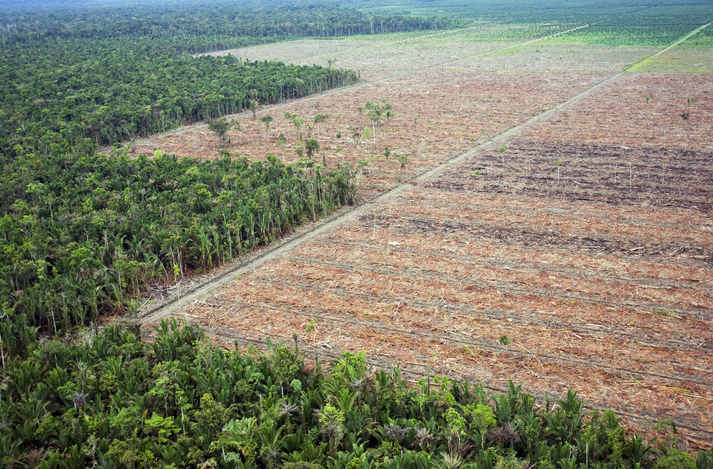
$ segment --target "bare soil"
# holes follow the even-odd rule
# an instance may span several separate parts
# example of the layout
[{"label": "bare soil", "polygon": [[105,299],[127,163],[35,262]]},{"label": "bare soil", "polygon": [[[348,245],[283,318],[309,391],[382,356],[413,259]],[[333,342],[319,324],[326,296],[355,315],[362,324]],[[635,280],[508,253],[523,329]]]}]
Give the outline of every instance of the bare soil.
[{"label": "bare soil", "polygon": [[[323,146],[328,165],[373,158],[361,181],[363,199],[372,200],[338,222],[266,260],[241,269],[239,278],[188,304],[168,310],[173,316],[203,325],[216,341],[241,347],[264,343],[264,339],[298,341],[310,354],[329,359],[345,351],[365,350],[375,366],[400,365],[410,379],[436,374],[482,382],[490,390],[504,390],[510,378],[538,396],[559,398],[572,388],[593,408],[613,408],[644,432],[656,421],[671,418],[693,446],[711,446],[713,412],[713,186],[713,106],[710,75],[625,74],[595,89],[610,74],[602,72],[521,71],[515,62],[508,70],[427,70],[260,110],[276,117],[267,140],[264,126],[247,115],[238,116],[244,131],[234,134],[232,151],[255,159],[269,151],[292,161],[295,153],[276,147],[275,136],[282,131],[295,146],[296,131],[281,115],[286,111],[308,117],[325,112],[332,117],[313,132]],[[151,152],[157,148],[184,156],[215,157],[217,139],[199,125],[187,130],[138,142],[136,152]],[[397,114],[378,131],[378,144],[350,141],[348,127],[364,128],[371,123],[356,108],[381,99],[389,100]],[[380,155],[385,145],[410,158],[405,170]],[[414,178],[467,150],[466,158],[428,177]],[[588,88],[594,91],[562,108],[555,108]],[[490,137],[506,134],[497,144],[485,144]],[[554,108],[556,112],[538,120],[532,118]],[[315,319],[316,327],[308,334],[307,325]],[[389,197],[376,197],[396,187]]]},{"label": "bare soil", "polygon": [[[656,147],[670,151],[685,149],[696,151],[713,151],[713,142],[710,131],[713,120],[713,81],[710,74],[664,74],[630,73],[617,82],[617,86],[606,87],[588,96],[578,108],[554,117],[529,130],[531,138],[582,143],[599,143],[630,146]],[[689,114],[684,120],[683,114]]]},{"label": "bare soil", "polygon": [[[519,125],[601,80],[604,76],[600,73],[542,74],[503,71],[495,72],[430,71],[349,88],[336,92],[260,109],[254,120],[251,113],[233,116],[240,124],[241,130],[230,130],[231,146],[226,150],[252,160],[263,159],[267,153],[272,153],[287,162],[295,161],[298,157],[294,150],[300,144],[298,132],[290,119],[283,118],[286,112],[304,117],[302,132],[303,139],[313,135],[320,143],[319,162],[325,161],[329,169],[345,162],[355,165],[361,160],[370,162],[360,183],[363,197],[370,198],[412,177],[438,165],[455,155],[509,128]],[[134,141],[132,152],[152,154],[157,149],[181,156],[211,159],[220,156],[217,137],[203,124],[180,129],[175,132]],[[357,110],[369,101],[379,103],[384,100],[392,105],[395,115],[389,120],[384,119],[376,132],[376,139],[364,135],[373,128],[365,112]],[[404,169],[394,156],[387,161],[383,153],[385,147],[409,159]],[[268,135],[265,125],[258,119],[264,115],[274,116]],[[313,121],[315,114],[326,114],[330,117],[318,127]],[[289,142],[283,147],[278,145],[277,138],[282,132]],[[351,137],[356,130],[362,137],[357,141]]]}]

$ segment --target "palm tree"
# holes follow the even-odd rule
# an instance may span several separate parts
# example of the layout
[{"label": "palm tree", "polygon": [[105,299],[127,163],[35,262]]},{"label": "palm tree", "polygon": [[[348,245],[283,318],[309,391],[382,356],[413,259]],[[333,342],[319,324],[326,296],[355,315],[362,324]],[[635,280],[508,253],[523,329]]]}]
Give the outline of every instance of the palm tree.
[{"label": "palm tree", "polygon": [[304,119],[301,117],[297,115],[292,115],[291,117],[294,124],[299,134],[299,139],[301,142],[302,138],[302,130],[301,130],[304,123]]},{"label": "palm tree", "polygon": [[305,141],[305,150],[306,148],[308,158],[312,159],[313,155],[320,150],[320,145],[317,139],[313,138],[310,138]]},{"label": "palm tree", "polygon": [[282,149],[283,157],[283,162],[284,160],[284,148],[287,143],[287,140],[284,134],[282,133],[278,134],[277,143]]},{"label": "palm tree", "polygon": [[269,130],[270,124],[273,120],[273,117],[269,115],[265,115],[260,118],[260,121],[264,123],[266,127],[266,141],[269,140]]},{"label": "palm tree", "polygon": [[314,116],[313,121],[315,125],[317,125],[318,132],[318,137],[321,138],[320,131],[320,124],[330,117],[326,114],[318,114]]},{"label": "palm tree", "polygon": [[387,120],[393,115],[392,110],[392,106],[386,101],[382,99],[382,104],[376,104],[369,102],[366,103],[364,107],[369,110],[367,115],[370,119],[372,123],[373,132],[374,136],[374,145],[377,146],[377,135],[376,128],[380,127],[382,115],[386,115]]}]

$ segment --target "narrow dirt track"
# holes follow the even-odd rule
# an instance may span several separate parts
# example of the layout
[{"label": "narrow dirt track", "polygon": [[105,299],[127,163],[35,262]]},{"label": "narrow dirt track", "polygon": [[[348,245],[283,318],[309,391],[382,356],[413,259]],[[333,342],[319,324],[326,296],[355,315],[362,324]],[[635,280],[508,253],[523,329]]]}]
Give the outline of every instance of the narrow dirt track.
[{"label": "narrow dirt track", "polygon": [[345,208],[318,224],[311,230],[284,239],[241,262],[202,285],[193,288],[181,297],[155,308],[149,308],[139,313],[138,317],[142,325],[156,323],[183,309],[209,294],[217,288],[232,283],[235,278],[285,254],[304,244],[329,233],[341,226],[362,216],[375,205],[381,204],[400,195],[456,166],[480,151],[494,147],[524,131],[538,122],[560,112],[577,103],[593,92],[616,81],[624,73],[620,73],[609,77],[580,93],[566,102],[561,104],[530,119],[522,125],[509,129],[472,148],[471,150],[461,153],[440,166],[434,168],[362,205],[351,208]]}]

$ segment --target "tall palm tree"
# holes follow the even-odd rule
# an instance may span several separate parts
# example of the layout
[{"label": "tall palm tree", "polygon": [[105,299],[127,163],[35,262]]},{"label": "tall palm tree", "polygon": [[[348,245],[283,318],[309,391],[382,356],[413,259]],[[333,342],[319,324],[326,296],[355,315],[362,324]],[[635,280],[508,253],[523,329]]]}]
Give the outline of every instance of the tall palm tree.
[{"label": "tall palm tree", "polygon": [[273,120],[273,117],[269,115],[265,115],[260,118],[260,121],[264,123],[266,127],[266,141],[269,140],[269,129],[270,125]]}]

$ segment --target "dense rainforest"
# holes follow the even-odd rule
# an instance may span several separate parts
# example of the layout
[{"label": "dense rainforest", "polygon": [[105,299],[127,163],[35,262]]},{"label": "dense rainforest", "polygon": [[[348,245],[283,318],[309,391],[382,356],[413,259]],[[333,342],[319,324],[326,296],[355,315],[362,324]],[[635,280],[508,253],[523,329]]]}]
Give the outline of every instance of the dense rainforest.
[{"label": "dense rainforest", "polygon": [[210,3],[198,2],[108,6],[25,8],[0,10],[0,104],[0,149],[11,152],[16,144],[46,150],[49,145],[64,142],[76,145],[79,138],[88,136],[100,145],[158,132],[186,123],[245,110],[252,99],[263,104],[302,96],[356,82],[355,72],[317,67],[298,67],[272,63],[244,63],[233,57],[195,57],[191,54],[277,41],[295,37],[325,37],[413,30],[452,26],[454,21],[436,17],[367,16],[359,11],[326,4],[303,6],[280,2],[257,6],[236,2],[219,1]]},{"label": "dense rainforest", "polygon": [[[356,200],[353,167],[325,168],[308,158],[287,166],[271,155],[252,163],[224,148],[216,161],[201,161],[161,154],[131,156],[121,143],[171,128],[358,82],[356,73],[331,67],[300,67],[271,62],[243,62],[235,58],[195,57],[197,53],[311,36],[325,37],[455,27],[459,20],[435,16],[373,15],[327,3],[196,1],[104,4],[87,1],[74,5],[48,0],[29,5],[11,1],[0,7],[0,414],[0,467],[282,467],[286,468],[573,467],[713,467],[713,454],[700,452],[697,462],[677,448],[675,437],[658,445],[627,434],[612,412],[585,416],[575,394],[543,407],[513,384],[508,395],[485,396],[484,388],[434,377],[409,388],[397,368],[370,373],[365,356],[346,354],[325,371],[319,363],[308,367],[299,348],[267,343],[267,354],[250,347],[245,354],[212,346],[198,328],[166,322],[157,327],[155,339],[144,342],[137,327],[128,323],[99,326],[104,317],[135,312],[137,300],[153,282],[172,282],[231,260],[299,225]],[[100,145],[114,145],[108,154],[96,152]]]},{"label": "dense rainforest", "polygon": [[225,157],[214,161],[200,161],[157,154],[150,157],[129,158],[124,151],[107,156],[50,155],[18,158],[24,166],[6,174],[27,189],[6,210],[0,221],[0,297],[4,298],[2,308],[9,317],[0,324],[4,347],[10,356],[24,348],[32,338],[31,327],[39,327],[43,333],[54,334],[81,324],[96,323],[101,315],[126,311],[127,301],[140,295],[151,281],[180,278],[197,270],[203,271],[235,258],[258,245],[270,242],[302,221],[329,213],[336,207],[354,201],[355,188],[349,168],[321,172],[308,161],[301,165],[285,165],[270,154],[267,160],[248,163],[246,159]]},{"label": "dense rainforest", "polygon": [[[177,52],[201,52],[193,47],[210,47],[201,44],[201,39],[222,38],[227,41],[265,37],[272,40],[299,37],[338,37],[359,34],[374,34],[449,28],[461,23],[457,18],[441,16],[368,15],[354,8],[344,8],[326,1],[297,2],[280,0],[272,2],[213,0],[191,0],[182,2],[170,1],[155,1],[105,6],[94,4],[79,9],[69,5],[41,7],[39,11],[25,7],[8,8],[3,13],[4,19],[0,28],[0,41],[4,45],[10,43],[31,42],[44,39],[123,39],[141,37],[162,38],[175,44],[172,49]],[[216,50],[216,43],[211,48],[202,51]]]}]

